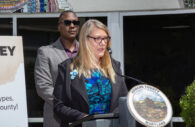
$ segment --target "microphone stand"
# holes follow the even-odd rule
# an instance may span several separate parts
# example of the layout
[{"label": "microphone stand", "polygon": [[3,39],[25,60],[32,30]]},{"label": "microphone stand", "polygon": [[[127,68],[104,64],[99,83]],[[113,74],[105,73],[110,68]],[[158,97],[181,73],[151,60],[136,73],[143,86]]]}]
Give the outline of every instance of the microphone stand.
[{"label": "microphone stand", "polygon": [[125,75],[123,75],[116,71],[114,67],[113,66],[113,61],[112,63],[113,60],[112,55],[112,51],[110,47],[107,47],[107,51],[108,51],[110,55],[111,61],[112,66],[116,74],[127,79],[129,79],[135,81],[139,84],[146,84],[146,83],[142,81],[132,77]]}]

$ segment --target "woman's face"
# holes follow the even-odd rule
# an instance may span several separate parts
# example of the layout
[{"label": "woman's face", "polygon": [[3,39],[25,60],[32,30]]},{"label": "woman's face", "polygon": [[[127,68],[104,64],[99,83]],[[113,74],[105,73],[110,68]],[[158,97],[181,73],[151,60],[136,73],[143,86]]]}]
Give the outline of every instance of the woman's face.
[{"label": "woman's face", "polygon": [[94,27],[90,35],[88,35],[88,39],[91,44],[92,48],[92,50],[94,54],[98,61],[102,56],[104,56],[105,51],[107,46],[107,44],[109,41],[110,37],[108,37],[107,33],[103,30],[95,27],[95,29]]}]

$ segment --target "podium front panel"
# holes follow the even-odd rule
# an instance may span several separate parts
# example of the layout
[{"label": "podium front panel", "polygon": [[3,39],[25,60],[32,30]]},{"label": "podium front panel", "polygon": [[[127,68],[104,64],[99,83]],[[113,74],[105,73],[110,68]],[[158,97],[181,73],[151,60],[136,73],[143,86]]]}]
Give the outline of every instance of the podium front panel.
[{"label": "podium front panel", "polygon": [[86,121],[82,123],[82,127],[119,127],[119,120],[117,119],[98,119],[96,120]]}]

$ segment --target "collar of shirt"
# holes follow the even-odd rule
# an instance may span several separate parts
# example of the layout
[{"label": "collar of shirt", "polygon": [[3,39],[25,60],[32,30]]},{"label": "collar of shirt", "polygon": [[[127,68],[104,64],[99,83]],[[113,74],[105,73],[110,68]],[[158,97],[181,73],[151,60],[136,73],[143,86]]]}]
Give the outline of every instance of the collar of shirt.
[{"label": "collar of shirt", "polygon": [[78,50],[78,42],[76,40],[76,45],[73,51],[71,51],[67,48],[64,46],[62,42],[61,43],[68,57],[72,57],[75,56]]}]

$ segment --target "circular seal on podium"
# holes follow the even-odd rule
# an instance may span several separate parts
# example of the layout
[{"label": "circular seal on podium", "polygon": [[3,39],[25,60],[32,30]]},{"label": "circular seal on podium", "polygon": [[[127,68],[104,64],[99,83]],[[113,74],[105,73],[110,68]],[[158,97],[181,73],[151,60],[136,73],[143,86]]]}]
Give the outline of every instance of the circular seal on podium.
[{"label": "circular seal on podium", "polygon": [[137,85],[132,88],[129,92],[127,96],[127,106],[131,114],[138,122],[147,127],[163,127],[167,125],[170,121],[172,117],[172,107],[169,100],[168,99],[165,95],[165,94],[155,87],[145,84],[140,84],[142,85]]}]

